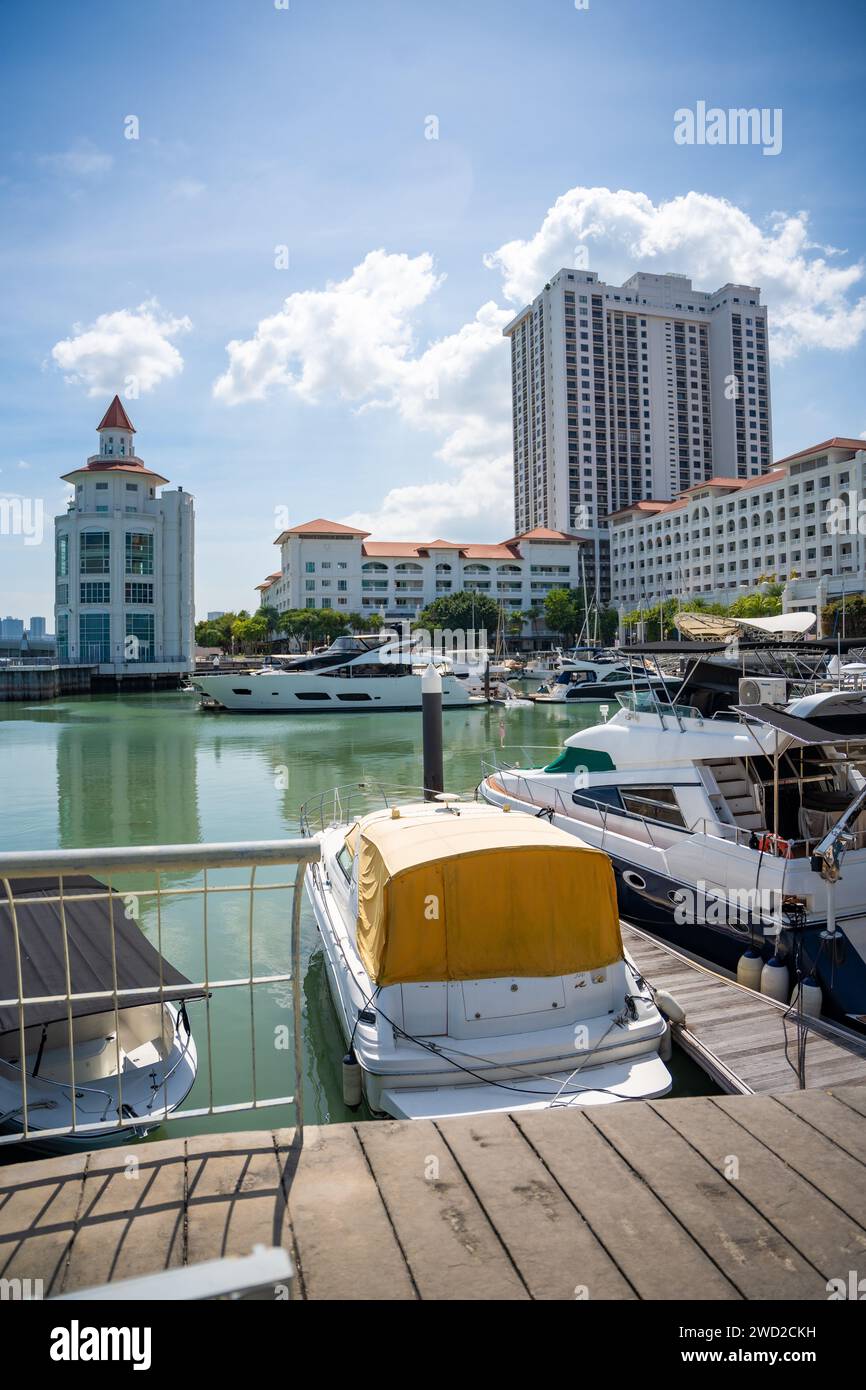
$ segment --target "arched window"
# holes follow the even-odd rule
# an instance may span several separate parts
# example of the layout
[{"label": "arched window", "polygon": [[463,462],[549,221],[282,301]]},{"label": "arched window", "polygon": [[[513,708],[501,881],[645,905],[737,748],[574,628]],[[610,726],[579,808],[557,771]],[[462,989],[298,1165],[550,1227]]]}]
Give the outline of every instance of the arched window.
[{"label": "arched window", "polygon": [[452,566],[448,563],[440,563],[436,565],[436,573],[438,574],[451,572]]},{"label": "arched window", "polygon": [[491,568],[487,565],[481,564],[472,564],[464,566],[464,575],[488,574]]},{"label": "arched window", "polygon": [[422,565],[414,562],[403,562],[395,565],[395,572],[401,573],[410,572],[422,572],[423,568]]},{"label": "arched window", "polygon": [[361,566],[363,573],[387,573],[387,565],[380,562],[367,562]]}]

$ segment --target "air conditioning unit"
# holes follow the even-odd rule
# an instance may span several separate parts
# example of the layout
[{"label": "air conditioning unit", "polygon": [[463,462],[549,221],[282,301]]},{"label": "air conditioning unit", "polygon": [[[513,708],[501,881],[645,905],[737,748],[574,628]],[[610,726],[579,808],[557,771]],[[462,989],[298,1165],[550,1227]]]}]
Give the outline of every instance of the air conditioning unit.
[{"label": "air conditioning unit", "polygon": [[766,704],[771,705],[784,705],[787,701],[787,681],[783,678],[759,677],[761,678],[740,678],[739,683],[739,704],[744,705]]}]

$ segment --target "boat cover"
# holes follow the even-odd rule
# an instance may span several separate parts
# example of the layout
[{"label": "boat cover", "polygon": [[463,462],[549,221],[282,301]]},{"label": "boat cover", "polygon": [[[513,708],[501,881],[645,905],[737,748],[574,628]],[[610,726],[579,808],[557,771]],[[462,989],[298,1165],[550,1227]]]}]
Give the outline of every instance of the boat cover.
[{"label": "boat cover", "polygon": [[380,985],[507,977],[547,977],[587,971],[613,963],[623,956],[613,872],[608,856],[551,826],[547,820],[491,810],[491,815],[417,812],[404,808],[397,819],[383,812],[362,821],[356,834],[359,858],[357,939],[359,952],[370,978]]},{"label": "boat cover", "polygon": [[[113,917],[117,989],[142,989],[147,992],[120,999],[120,1008],[203,997],[203,991],[195,987],[155,950],[136,922],[126,917],[124,897],[113,894],[113,914],[106,899],[75,901],[77,896],[106,891],[105,885],[87,875],[64,876],[65,915],[72,994],[112,989],[114,980],[111,939]],[[66,992],[66,969],[60,903],[48,900],[58,896],[58,879],[52,878],[11,880],[20,945],[24,999],[61,994]],[[18,990],[13,918],[4,883],[0,883],[0,1000],[17,1000]],[[25,1028],[69,1018],[66,1002],[25,1004]],[[72,1017],[101,1013],[114,1007],[111,998],[72,1000]],[[0,1034],[19,1028],[19,1004],[0,1003]]]}]

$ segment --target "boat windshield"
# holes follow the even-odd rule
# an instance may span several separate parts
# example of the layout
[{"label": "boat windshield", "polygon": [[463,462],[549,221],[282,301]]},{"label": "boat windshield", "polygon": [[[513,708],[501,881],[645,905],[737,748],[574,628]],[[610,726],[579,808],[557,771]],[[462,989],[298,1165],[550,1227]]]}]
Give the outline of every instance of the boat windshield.
[{"label": "boat windshield", "polygon": [[691,705],[673,703],[655,696],[651,691],[636,691],[638,692],[619,693],[616,697],[622,708],[638,713],[658,713],[692,719],[704,719],[699,709]]}]

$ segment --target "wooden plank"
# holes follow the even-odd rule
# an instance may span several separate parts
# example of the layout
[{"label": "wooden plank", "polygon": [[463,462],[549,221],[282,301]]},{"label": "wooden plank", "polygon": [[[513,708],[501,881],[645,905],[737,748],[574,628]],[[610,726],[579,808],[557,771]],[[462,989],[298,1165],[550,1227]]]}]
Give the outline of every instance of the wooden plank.
[{"label": "wooden plank", "polygon": [[[641,1299],[689,1299],[734,1300],[741,1296],[687,1231],[590,1122],[585,1111],[548,1111],[526,1112],[513,1116],[513,1121],[570,1198]],[[596,1297],[592,1286],[588,1295]]]},{"label": "wooden plank", "polygon": [[183,1140],[159,1147],[170,1150],[156,1161],[151,1160],[146,1145],[92,1152],[83,1188],[82,1199],[62,1288],[64,1292],[173,1267],[183,1263],[184,1189],[185,1189]]},{"label": "wooden plank", "polygon": [[358,1126],[358,1135],[397,1234],[421,1298],[443,1300],[473,1300],[526,1299],[529,1294],[484,1211],[433,1122],[416,1120],[395,1122],[369,1122]]},{"label": "wooden plank", "polygon": [[759,1141],[746,1132],[719,1108],[706,1105],[702,1100],[681,1098],[674,1104],[653,1104],[653,1108],[753,1205],[827,1280],[838,1275],[841,1267],[866,1273],[866,1233]]},{"label": "wooden plank", "polygon": [[860,1115],[866,1116],[866,1084],[862,1083],[856,1084],[849,1084],[841,1086],[833,1086],[832,1091],[836,1098]]},{"label": "wooden plank", "polygon": [[[745,1298],[765,1298],[770,1288],[776,1298],[826,1299],[825,1282],[791,1245],[700,1155],[695,1152],[652,1106],[612,1105],[592,1108],[589,1118],[675,1215]],[[721,1103],[745,1107],[753,1103],[754,1097],[729,1097]],[[700,1098],[702,1103],[713,1104],[712,1098]]]},{"label": "wooden plank", "polygon": [[186,1142],[186,1261],[191,1264],[222,1257],[248,1254],[256,1244],[273,1245],[281,1236],[285,1204],[273,1136],[269,1131],[254,1133],[233,1133],[190,1137]]},{"label": "wooden plank", "polygon": [[787,1109],[780,1101],[768,1096],[739,1097],[709,1097],[712,1104],[720,1107],[745,1129],[783,1159],[792,1168],[866,1229],[866,1183],[862,1164]]},{"label": "wooden plank", "polygon": [[411,1299],[417,1295],[376,1184],[366,1160],[355,1127],[350,1125],[306,1126],[300,1157],[289,1187],[289,1210],[296,1241],[305,1298],[344,1300],[388,1300]]},{"label": "wooden plank", "polygon": [[[825,1091],[799,1091],[779,1098],[779,1103],[814,1127],[823,1135],[831,1137],[833,1142],[861,1163],[866,1159],[866,1124],[861,1117]],[[866,1185],[866,1168],[861,1177]]]},{"label": "wooden plank", "polygon": [[[532,1297],[538,1299],[574,1299],[580,1296],[595,1299],[634,1299],[635,1292],[508,1114],[495,1114],[447,1121],[436,1125],[443,1139],[456,1158],[471,1187],[521,1275]],[[565,1124],[570,1131],[577,1126]]]}]

